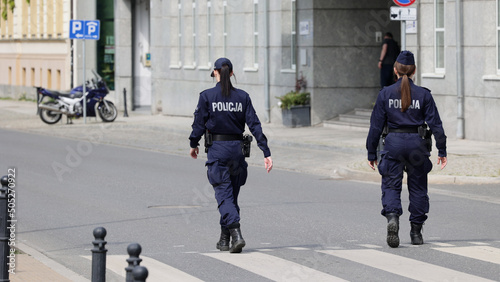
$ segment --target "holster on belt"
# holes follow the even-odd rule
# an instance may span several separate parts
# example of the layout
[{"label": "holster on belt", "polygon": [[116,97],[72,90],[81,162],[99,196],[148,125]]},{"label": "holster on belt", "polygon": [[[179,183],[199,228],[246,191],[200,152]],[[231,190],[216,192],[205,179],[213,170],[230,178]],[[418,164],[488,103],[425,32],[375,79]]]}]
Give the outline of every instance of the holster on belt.
[{"label": "holster on belt", "polygon": [[432,151],[432,131],[428,128],[427,124],[424,124],[420,126],[419,125],[418,130],[419,136],[423,139],[425,139],[425,142],[427,150],[430,152]]},{"label": "holster on belt", "polygon": [[208,129],[205,132],[204,137],[205,153],[208,153],[208,149],[213,143],[213,137],[212,133],[210,133]]}]

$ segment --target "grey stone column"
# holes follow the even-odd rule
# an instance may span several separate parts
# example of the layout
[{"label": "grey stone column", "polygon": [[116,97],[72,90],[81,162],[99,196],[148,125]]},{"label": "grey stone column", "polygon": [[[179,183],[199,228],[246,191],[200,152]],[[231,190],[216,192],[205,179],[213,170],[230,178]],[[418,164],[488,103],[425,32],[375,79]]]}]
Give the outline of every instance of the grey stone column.
[{"label": "grey stone column", "polygon": [[133,87],[132,78],[133,74],[132,57],[132,46],[133,42],[132,33],[132,0],[115,0],[114,3],[115,31],[115,96],[116,105],[120,110],[124,110],[123,89],[126,89],[127,95],[127,105],[128,111],[132,110],[133,104]]}]

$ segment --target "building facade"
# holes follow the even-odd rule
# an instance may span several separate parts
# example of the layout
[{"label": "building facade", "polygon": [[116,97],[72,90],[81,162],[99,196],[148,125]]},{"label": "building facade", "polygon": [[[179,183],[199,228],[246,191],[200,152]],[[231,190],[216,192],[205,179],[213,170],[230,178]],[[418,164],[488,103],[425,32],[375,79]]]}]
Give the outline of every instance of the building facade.
[{"label": "building facade", "polygon": [[[209,75],[214,61],[221,56],[232,60],[236,77],[232,84],[249,92],[261,121],[281,123],[281,111],[276,98],[294,89],[298,79],[311,95],[311,121],[316,125],[357,108],[371,108],[379,92],[379,71],[377,67],[383,34],[389,30],[401,44],[401,22],[391,20],[390,7],[396,4],[391,0],[194,0],[107,0],[103,1],[31,0],[29,5],[23,0],[16,0],[15,12],[0,22],[0,88],[3,96],[12,96],[24,87],[39,85],[46,87],[66,89],[81,80],[81,42],[68,39],[69,19],[101,19],[101,26],[106,26],[99,42],[87,42],[87,69],[96,67],[116,90],[112,97],[122,110],[125,91],[129,110],[145,110],[154,114],[189,116],[193,114],[199,92],[216,84]],[[448,137],[492,141],[500,140],[500,129],[496,122],[500,117],[500,20],[500,0],[418,0],[408,8],[416,9],[418,20],[406,22],[404,41],[407,49],[416,54],[417,70],[415,82],[431,90],[439,108]]]},{"label": "building facade", "polygon": [[24,0],[17,0],[14,11],[1,4],[2,12],[7,12],[7,19],[0,18],[0,59],[1,63],[0,74],[0,83],[2,91],[2,96],[16,97],[20,95],[30,95],[33,91],[32,85],[58,89],[69,88],[72,74],[66,71],[71,65],[69,54],[71,50],[71,46],[65,34],[69,26],[70,12],[69,1],[60,0],[43,2],[39,0],[33,0],[29,3]]},{"label": "building facade", "polygon": [[[8,17],[0,19],[0,96],[14,98],[25,97],[34,99],[36,95],[35,86],[58,90],[68,90],[83,83],[83,62],[85,58],[86,78],[90,78],[90,69],[96,69],[104,76],[108,75],[108,83],[114,83],[114,49],[113,0],[94,1],[58,0],[16,0],[13,11],[2,3],[0,9],[6,12]],[[86,40],[85,45],[85,54],[83,54],[83,40],[69,40],[70,19],[89,20],[95,20],[97,16],[101,23],[100,41]],[[111,19],[111,27],[108,20]]]}]

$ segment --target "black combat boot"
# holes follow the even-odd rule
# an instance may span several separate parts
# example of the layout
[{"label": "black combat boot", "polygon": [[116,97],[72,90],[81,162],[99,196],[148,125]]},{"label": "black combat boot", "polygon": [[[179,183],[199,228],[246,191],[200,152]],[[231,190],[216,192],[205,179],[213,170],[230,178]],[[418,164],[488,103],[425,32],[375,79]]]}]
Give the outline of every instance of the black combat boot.
[{"label": "black combat boot", "polygon": [[386,215],[387,221],[388,219],[387,230],[387,243],[390,247],[394,248],[398,247],[400,242],[399,239],[398,235],[399,229],[399,215],[394,213],[391,213]]},{"label": "black combat boot", "polygon": [[221,233],[220,238],[215,247],[221,251],[229,251],[230,233],[228,228],[222,227],[221,228]]},{"label": "black combat boot", "polygon": [[243,248],[246,245],[245,241],[242,236],[239,223],[234,223],[229,226],[228,226],[231,238],[232,238],[232,244],[229,250],[230,253],[241,253]]},{"label": "black combat boot", "polygon": [[423,243],[423,238],[421,233],[422,227],[423,224],[419,224],[411,222],[411,229],[410,233],[411,241],[412,245],[422,245]]}]

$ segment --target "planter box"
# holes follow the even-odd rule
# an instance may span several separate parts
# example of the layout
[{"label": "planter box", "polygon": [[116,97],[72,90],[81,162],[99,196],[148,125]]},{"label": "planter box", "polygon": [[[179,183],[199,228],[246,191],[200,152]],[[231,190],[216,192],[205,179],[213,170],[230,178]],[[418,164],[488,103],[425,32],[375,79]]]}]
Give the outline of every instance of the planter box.
[{"label": "planter box", "polygon": [[282,117],[283,125],[289,127],[300,127],[309,126],[311,125],[310,114],[310,105],[305,105],[307,106],[293,106],[289,109],[282,109]]}]

